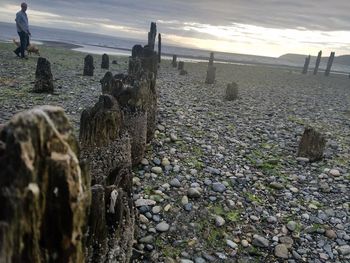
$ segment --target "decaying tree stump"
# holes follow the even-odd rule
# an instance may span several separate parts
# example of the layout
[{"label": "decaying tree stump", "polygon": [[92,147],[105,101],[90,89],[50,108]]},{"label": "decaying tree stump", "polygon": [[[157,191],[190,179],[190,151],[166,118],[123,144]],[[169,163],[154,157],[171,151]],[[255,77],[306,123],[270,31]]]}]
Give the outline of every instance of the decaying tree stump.
[{"label": "decaying tree stump", "polygon": [[329,76],[331,69],[333,61],[335,56],[335,52],[331,52],[327,65],[326,71],[325,72],[325,76]]},{"label": "decaying tree stump", "polygon": [[175,69],[177,66],[177,55],[173,55],[172,61],[172,65]]},{"label": "decaying tree stump", "polygon": [[104,69],[109,69],[109,56],[107,54],[103,54],[102,57],[101,68]]},{"label": "decaying tree stump", "polygon": [[325,148],[326,140],[324,136],[312,128],[310,127],[306,127],[303,135],[299,144],[298,152],[297,156],[299,157],[303,157],[308,158],[311,162],[321,160],[323,156],[324,148]]},{"label": "decaying tree stump", "polygon": [[87,55],[84,60],[84,68],[83,75],[86,76],[93,76],[94,71],[94,67],[93,58],[91,55]]},{"label": "decaying tree stump", "polygon": [[214,53],[212,52],[211,51],[210,56],[208,66],[206,78],[205,83],[208,84],[213,84],[215,82],[216,74],[216,67],[214,67]]},{"label": "decaying tree stump", "polygon": [[314,70],[313,74],[316,75],[318,71],[321,59],[322,53],[322,51],[319,51],[316,61]]},{"label": "decaying tree stump", "polygon": [[232,100],[236,100],[238,97],[238,87],[237,83],[233,82],[229,84],[228,83],[226,90],[225,96],[225,100],[232,101]]},{"label": "decaying tree stump", "polygon": [[34,87],[33,92],[42,93],[54,93],[53,76],[51,72],[51,67],[50,63],[47,59],[40,57],[39,56],[37,63],[36,71],[35,76],[36,78]]},{"label": "decaying tree stump", "polygon": [[85,262],[83,243],[83,228],[87,222],[87,213],[90,202],[90,181],[84,167],[80,167],[77,154],[78,150],[78,144],[73,134],[73,130],[66,116],[60,107],[45,106],[17,114],[2,129],[0,133],[0,160],[0,198],[1,202],[0,213],[0,262]]},{"label": "decaying tree stump", "polygon": [[309,56],[305,58],[305,61],[303,69],[302,74],[307,74],[309,65],[311,58],[310,54]]},{"label": "decaying tree stump", "polygon": [[179,61],[178,64],[178,70],[180,70],[180,71],[184,69],[184,62],[183,61]]}]

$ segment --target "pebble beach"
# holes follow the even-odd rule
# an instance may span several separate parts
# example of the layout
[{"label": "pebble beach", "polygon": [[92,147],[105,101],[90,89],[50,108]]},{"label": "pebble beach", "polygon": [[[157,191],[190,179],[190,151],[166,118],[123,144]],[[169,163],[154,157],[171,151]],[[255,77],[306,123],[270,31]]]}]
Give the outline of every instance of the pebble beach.
[{"label": "pebble beach", "polygon": [[[158,71],[157,85],[159,93],[157,130],[155,138],[147,147],[147,153],[140,165],[134,168],[133,188],[138,220],[135,241],[135,262],[196,262],[350,262],[350,173],[349,169],[350,151],[350,80],[344,75],[302,75],[301,70],[258,65],[240,65],[216,63],[216,84],[205,84],[207,62],[185,62],[186,75],[180,75],[178,70],[171,65],[171,61],[163,60]],[[85,53],[73,51],[63,45],[50,46],[46,44],[39,46],[41,55],[50,61],[55,87],[54,94],[38,94],[29,92],[34,86],[37,55],[31,55],[28,60],[22,60],[13,55],[14,44],[0,43],[0,124],[6,123],[15,113],[40,105],[50,104],[63,107],[78,135],[80,116],[83,109],[96,103],[101,92],[100,82],[107,70],[101,68],[101,55],[94,55],[95,71],[93,77],[82,76]],[[323,134],[327,141],[323,160],[311,163],[306,158],[297,158],[298,144],[306,126],[313,127]],[[109,63],[112,74],[127,73],[128,57],[110,56],[110,62],[117,60],[116,64]],[[239,86],[238,100],[224,101],[226,85],[235,81]]]}]

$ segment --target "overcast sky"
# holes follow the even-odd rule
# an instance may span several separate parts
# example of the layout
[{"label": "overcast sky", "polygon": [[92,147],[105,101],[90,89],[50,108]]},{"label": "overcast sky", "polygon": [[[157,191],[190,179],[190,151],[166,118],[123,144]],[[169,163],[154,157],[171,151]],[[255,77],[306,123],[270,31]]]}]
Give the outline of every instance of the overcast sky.
[{"label": "overcast sky", "polygon": [[[317,55],[318,51],[322,49],[325,55],[331,51],[335,51],[337,55],[350,54],[350,0],[215,0],[102,0],[98,1],[88,0],[29,0],[28,5],[28,13],[30,24],[34,25],[92,32],[131,38],[145,39],[151,21],[157,22],[158,32],[162,33],[162,41],[167,44],[238,53],[273,56],[277,56],[287,53],[296,53]],[[15,14],[19,9],[21,1],[0,0],[0,21],[13,23]]]}]

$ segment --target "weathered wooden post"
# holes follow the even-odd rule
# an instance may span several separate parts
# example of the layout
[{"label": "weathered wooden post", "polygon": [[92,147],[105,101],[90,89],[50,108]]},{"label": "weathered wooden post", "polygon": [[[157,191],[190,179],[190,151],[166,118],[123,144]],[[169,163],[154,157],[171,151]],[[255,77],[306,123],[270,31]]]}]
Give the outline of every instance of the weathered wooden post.
[{"label": "weathered wooden post", "polygon": [[317,74],[320,62],[321,61],[322,51],[319,51],[316,61],[316,62],[313,74],[315,75]]},{"label": "weathered wooden post", "polygon": [[178,70],[180,70],[180,71],[184,69],[184,62],[183,61],[179,61],[178,64]]},{"label": "weathered wooden post", "polygon": [[305,58],[305,61],[303,69],[302,74],[307,74],[310,61],[311,57],[310,54],[309,56]]},{"label": "weathered wooden post", "polygon": [[327,65],[326,71],[325,72],[325,76],[329,76],[331,69],[335,54],[335,52],[331,52]]},{"label": "weathered wooden post", "polygon": [[238,84],[235,82],[234,82],[227,84],[227,86],[225,96],[225,100],[232,101],[232,100],[236,100],[238,97]]},{"label": "weathered wooden post", "polygon": [[161,61],[161,35],[159,32],[158,37],[158,63],[162,62]]},{"label": "weathered wooden post", "polygon": [[84,68],[83,75],[86,76],[93,76],[94,69],[93,58],[91,55],[87,55],[84,60]]},{"label": "weathered wooden post", "polygon": [[87,263],[94,262],[131,262],[134,242],[135,219],[136,215],[132,193],[133,189],[131,168],[142,160],[146,147],[146,142],[152,139],[156,130],[157,98],[158,94],[156,84],[158,65],[158,54],[153,50],[156,36],[156,25],[152,23],[147,46],[135,45],[132,50],[132,55],[129,59],[129,75],[119,74],[113,76],[111,72],[107,72],[101,82],[104,95],[100,96],[99,100],[94,106],[84,110],[81,117],[80,128],[81,158],[88,161],[92,177],[91,183],[92,187],[92,202],[87,233]]},{"label": "weathered wooden post", "polygon": [[177,66],[177,55],[173,55],[172,66],[176,68]]},{"label": "weathered wooden post", "polygon": [[216,67],[214,67],[214,53],[212,52],[211,51],[208,66],[206,79],[205,83],[209,84],[213,84],[215,81],[216,71]]},{"label": "weathered wooden post", "polygon": [[308,158],[311,162],[321,160],[323,156],[324,149],[326,144],[326,140],[323,134],[320,133],[313,128],[311,127],[306,127],[304,131],[303,135],[299,144],[297,156],[300,157],[304,157]]},{"label": "weathered wooden post", "polygon": [[81,263],[85,262],[83,243],[84,229],[87,223],[87,213],[90,202],[90,182],[88,173],[79,162],[78,155],[78,144],[72,127],[62,108],[51,106],[44,106],[22,112],[14,116],[0,131],[0,198],[1,202],[0,231],[0,262],[8,263],[13,262],[74,262]]},{"label": "weathered wooden post", "polygon": [[209,64],[211,66],[213,66],[214,60],[214,53],[212,52],[210,53]]},{"label": "weathered wooden post", "polygon": [[154,50],[156,34],[156,23],[152,22],[151,23],[150,32],[148,34],[148,45],[151,50]]},{"label": "weathered wooden post", "polygon": [[51,68],[50,63],[47,59],[40,57],[39,56],[37,63],[36,71],[35,76],[36,78],[34,87],[33,92],[42,93],[52,93],[54,90],[53,80],[53,76],[51,72]]},{"label": "weathered wooden post", "polygon": [[109,69],[109,58],[107,54],[103,54],[102,56],[102,60],[101,67],[103,69]]}]

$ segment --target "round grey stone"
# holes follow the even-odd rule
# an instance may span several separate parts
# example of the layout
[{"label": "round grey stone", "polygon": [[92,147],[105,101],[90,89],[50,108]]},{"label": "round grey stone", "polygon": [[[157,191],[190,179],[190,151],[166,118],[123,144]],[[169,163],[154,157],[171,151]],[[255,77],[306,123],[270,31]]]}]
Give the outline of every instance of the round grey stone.
[{"label": "round grey stone", "polygon": [[274,252],[275,256],[279,258],[288,259],[288,249],[284,244],[280,244],[275,247]]},{"label": "round grey stone", "polygon": [[277,222],[277,218],[274,216],[270,216],[267,218],[267,222],[273,224],[271,223],[276,223]]},{"label": "round grey stone", "polygon": [[161,211],[161,207],[159,206],[154,206],[152,209],[152,213],[157,214]]},{"label": "round grey stone", "polygon": [[157,167],[152,167],[151,171],[156,174],[162,174],[163,171],[161,167],[155,166]]},{"label": "round grey stone", "polygon": [[238,246],[236,243],[231,240],[226,240],[226,244],[230,247],[234,249],[236,249]]},{"label": "round grey stone", "polygon": [[196,257],[194,260],[195,263],[206,263],[206,260],[204,258],[200,257]]},{"label": "round grey stone", "polygon": [[294,221],[290,221],[286,224],[288,225],[286,226],[288,230],[293,231],[291,232],[295,231],[296,227],[297,227],[297,223]]},{"label": "round grey stone", "polygon": [[213,191],[221,193],[225,191],[226,189],[225,185],[221,184],[223,183],[215,182],[217,183],[213,183],[212,186]]},{"label": "round grey stone", "polygon": [[218,227],[220,227],[224,225],[225,224],[225,220],[220,216],[215,216],[215,225]]},{"label": "round grey stone", "polygon": [[169,224],[164,221],[156,225],[156,230],[160,232],[164,232],[168,231],[170,227]]},{"label": "round grey stone", "polygon": [[176,188],[181,187],[181,182],[176,178],[172,179],[169,183],[172,187],[178,187]]},{"label": "round grey stone", "polygon": [[201,194],[196,188],[190,188],[187,193],[187,195],[191,198],[198,198],[202,195]]},{"label": "round grey stone", "polygon": [[338,249],[339,253],[344,256],[346,256],[350,254],[350,245],[342,245],[344,246],[340,246]]},{"label": "round grey stone", "polygon": [[335,239],[337,236],[336,232],[335,231],[331,229],[327,229],[325,232],[325,236],[331,239]]},{"label": "round grey stone", "polygon": [[154,239],[154,236],[150,235],[146,236],[140,239],[139,242],[142,243],[150,244],[153,243]]},{"label": "round grey stone", "polygon": [[259,235],[255,234],[253,237],[252,245],[253,243],[253,245],[258,247],[265,248],[269,246],[269,241],[265,238]]},{"label": "round grey stone", "polygon": [[272,182],[271,184],[270,182],[270,187],[271,187],[278,190],[281,190],[285,187],[280,183],[276,182]]},{"label": "round grey stone", "polygon": [[187,196],[186,195],[182,197],[181,202],[183,205],[189,204],[188,203],[189,201]]}]

